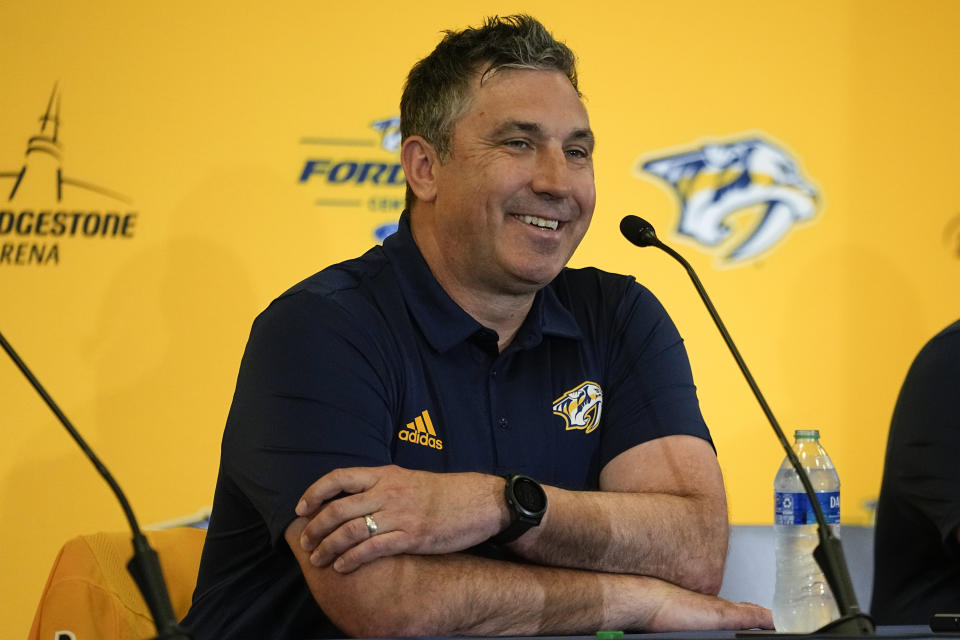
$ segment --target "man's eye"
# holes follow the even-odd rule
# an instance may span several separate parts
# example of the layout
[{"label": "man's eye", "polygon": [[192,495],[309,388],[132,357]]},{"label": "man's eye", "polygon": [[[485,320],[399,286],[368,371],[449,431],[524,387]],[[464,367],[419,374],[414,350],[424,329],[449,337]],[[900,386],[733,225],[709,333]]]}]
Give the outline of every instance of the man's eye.
[{"label": "man's eye", "polygon": [[528,141],[522,140],[508,140],[505,144],[510,147],[518,149],[524,149],[529,147]]},{"label": "man's eye", "polygon": [[567,155],[574,158],[583,159],[588,158],[589,154],[585,150],[578,148],[573,148],[566,151]]}]

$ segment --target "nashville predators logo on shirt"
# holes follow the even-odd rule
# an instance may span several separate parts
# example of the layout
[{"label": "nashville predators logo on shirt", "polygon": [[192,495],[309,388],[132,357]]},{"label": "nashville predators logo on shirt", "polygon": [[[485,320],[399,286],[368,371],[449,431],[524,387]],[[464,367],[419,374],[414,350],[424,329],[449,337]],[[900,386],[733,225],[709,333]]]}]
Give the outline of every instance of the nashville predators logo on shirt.
[{"label": "nashville predators logo on shirt", "polygon": [[588,435],[599,426],[602,406],[602,389],[596,382],[587,381],[563,394],[555,400],[552,408],[554,413],[564,418],[566,425],[566,430],[583,429]]},{"label": "nashville predators logo on shirt", "polygon": [[415,417],[414,420],[406,424],[405,428],[401,428],[398,434],[398,438],[403,441],[422,446],[433,448],[437,450],[442,450],[443,446],[442,440],[438,437],[428,410],[424,410],[421,414]]}]

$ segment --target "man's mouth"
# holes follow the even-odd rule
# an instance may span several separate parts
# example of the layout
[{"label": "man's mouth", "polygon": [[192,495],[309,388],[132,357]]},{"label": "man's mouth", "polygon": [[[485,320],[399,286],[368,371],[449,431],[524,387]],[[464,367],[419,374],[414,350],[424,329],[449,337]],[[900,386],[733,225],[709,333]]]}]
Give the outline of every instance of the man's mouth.
[{"label": "man's mouth", "polygon": [[546,219],[528,215],[520,215],[512,214],[514,218],[515,218],[522,222],[547,230],[557,230],[559,226],[559,221]]}]

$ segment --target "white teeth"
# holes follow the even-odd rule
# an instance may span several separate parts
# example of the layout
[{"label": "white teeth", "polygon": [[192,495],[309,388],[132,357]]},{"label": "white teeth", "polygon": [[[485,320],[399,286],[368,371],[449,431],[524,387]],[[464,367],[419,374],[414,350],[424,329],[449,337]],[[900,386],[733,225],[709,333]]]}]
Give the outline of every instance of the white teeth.
[{"label": "white teeth", "polygon": [[515,215],[514,217],[523,222],[545,229],[555,230],[558,228],[559,222],[555,220],[549,220],[533,216],[525,215]]}]

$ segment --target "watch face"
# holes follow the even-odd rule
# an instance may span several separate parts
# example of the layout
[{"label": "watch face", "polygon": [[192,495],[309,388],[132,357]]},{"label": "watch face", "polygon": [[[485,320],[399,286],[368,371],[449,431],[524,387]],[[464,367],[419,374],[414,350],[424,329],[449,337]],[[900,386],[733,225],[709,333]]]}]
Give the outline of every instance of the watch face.
[{"label": "watch face", "polygon": [[532,514],[538,514],[544,510],[546,506],[546,496],[542,488],[535,482],[529,478],[523,477],[519,477],[515,479],[513,486],[513,492],[519,506]]}]

